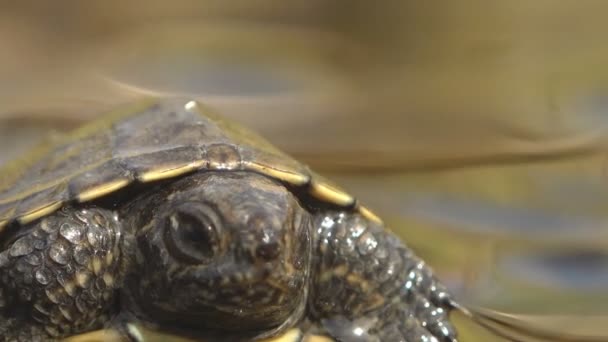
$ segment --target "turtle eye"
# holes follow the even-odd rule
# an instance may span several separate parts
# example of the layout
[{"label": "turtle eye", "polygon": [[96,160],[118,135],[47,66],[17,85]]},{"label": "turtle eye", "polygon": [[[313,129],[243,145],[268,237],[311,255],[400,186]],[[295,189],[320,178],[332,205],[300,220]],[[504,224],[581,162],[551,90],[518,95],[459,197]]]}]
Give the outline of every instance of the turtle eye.
[{"label": "turtle eye", "polygon": [[203,203],[197,202],[180,203],[166,219],[164,236],[165,244],[172,256],[182,262],[192,264],[205,264],[210,262],[219,251],[220,247],[220,226],[218,217],[213,209]]}]

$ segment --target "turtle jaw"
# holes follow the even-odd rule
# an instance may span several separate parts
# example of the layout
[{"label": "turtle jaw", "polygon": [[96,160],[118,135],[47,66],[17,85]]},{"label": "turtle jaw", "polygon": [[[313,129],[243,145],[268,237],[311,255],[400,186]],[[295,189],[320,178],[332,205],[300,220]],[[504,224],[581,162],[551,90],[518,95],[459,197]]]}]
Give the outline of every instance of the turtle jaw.
[{"label": "turtle jaw", "polygon": [[[232,255],[217,260],[209,265],[180,268],[166,274],[160,279],[148,283],[138,295],[142,312],[153,321],[161,320],[165,317],[173,317],[169,325],[176,325],[190,331],[206,332],[216,330],[238,334],[269,334],[290,326],[303,317],[307,301],[309,279],[308,266],[303,266],[304,270],[298,270],[291,260],[283,258],[262,264],[241,259]],[[306,256],[306,264],[311,260]]]},{"label": "turtle jaw", "polygon": [[[224,337],[229,336],[256,340],[270,336],[293,326],[303,318],[308,300],[308,273],[302,274],[300,279],[292,278],[277,278],[272,274],[277,272],[277,265],[267,265],[263,268],[258,267],[250,272],[243,271],[247,266],[234,263],[221,263],[196,270],[182,271],[174,274],[169,281],[173,287],[157,290],[159,294],[163,293],[163,298],[155,301],[154,284],[143,291],[131,293],[136,302],[137,315],[147,321],[155,322],[163,329],[173,330],[176,334],[208,338],[216,335]],[[171,298],[171,302],[166,301],[166,294]]]}]

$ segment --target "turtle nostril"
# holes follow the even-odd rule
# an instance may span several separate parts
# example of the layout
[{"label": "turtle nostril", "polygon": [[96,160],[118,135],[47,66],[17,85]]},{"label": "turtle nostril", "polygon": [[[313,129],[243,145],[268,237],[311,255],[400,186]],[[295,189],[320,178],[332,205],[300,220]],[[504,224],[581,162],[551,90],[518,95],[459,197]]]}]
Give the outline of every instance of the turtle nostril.
[{"label": "turtle nostril", "polygon": [[281,252],[281,248],[279,242],[271,242],[263,243],[256,248],[256,257],[265,261],[271,261],[275,259],[279,256]]}]

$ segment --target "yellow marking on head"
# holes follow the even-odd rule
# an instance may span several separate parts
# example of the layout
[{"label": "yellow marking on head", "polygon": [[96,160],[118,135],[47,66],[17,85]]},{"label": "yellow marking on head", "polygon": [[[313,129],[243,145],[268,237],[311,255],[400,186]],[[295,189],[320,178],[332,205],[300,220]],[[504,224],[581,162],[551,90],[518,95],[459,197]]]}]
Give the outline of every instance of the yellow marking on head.
[{"label": "yellow marking on head", "polygon": [[63,205],[63,201],[56,201],[39,207],[34,209],[32,209],[25,213],[20,215],[17,219],[23,225],[31,222],[37,219],[48,215],[54,212],[59,209]]},{"label": "yellow marking on head", "polygon": [[203,160],[191,162],[187,164],[167,166],[166,167],[154,170],[150,170],[140,174],[137,176],[138,180],[145,183],[159,180],[172,178],[188,173],[195,171],[203,167],[205,163],[204,159]]},{"label": "yellow marking on head", "polygon": [[77,199],[78,202],[86,202],[94,199],[99,198],[116,191],[130,184],[131,181],[128,179],[120,179],[90,188],[78,194]]},{"label": "yellow marking on head", "polygon": [[328,184],[323,182],[317,182],[313,179],[309,190],[311,195],[315,197],[324,201],[331,202],[343,207],[347,207],[353,205],[355,202],[355,198],[346,192]]},{"label": "yellow marking on head", "polygon": [[383,224],[383,222],[381,218],[377,216],[377,215],[367,208],[363,206],[359,206],[358,209],[359,213],[365,218],[369,220],[378,224]]},{"label": "yellow marking on head", "polygon": [[310,181],[310,176],[296,172],[277,169],[272,167],[255,162],[249,162],[244,162],[245,168],[271,177],[288,183],[296,186],[300,186],[306,184]]}]

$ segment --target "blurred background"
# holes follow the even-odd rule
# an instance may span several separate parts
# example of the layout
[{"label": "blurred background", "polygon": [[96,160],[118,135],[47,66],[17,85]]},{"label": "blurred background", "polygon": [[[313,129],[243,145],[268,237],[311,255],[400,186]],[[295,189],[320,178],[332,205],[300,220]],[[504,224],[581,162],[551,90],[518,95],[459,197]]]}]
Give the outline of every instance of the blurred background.
[{"label": "blurred background", "polygon": [[[607,128],[608,46],[605,42],[607,2],[538,0],[433,2],[395,1],[240,1],[208,1],[0,2],[0,163],[17,156],[44,136],[71,129],[118,105],[145,95],[185,95],[197,98],[223,114],[251,126],[274,143],[349,189],[380,214],[391,228],[432,265],[464,305],[482,310],[513,328],[504,334],[516,337],[519,329],[531,332],[540,340],[608,341],[608,243],[607,218],[608,189]],[[505,341],[462,317],[456,317],[464,341]]]}]

